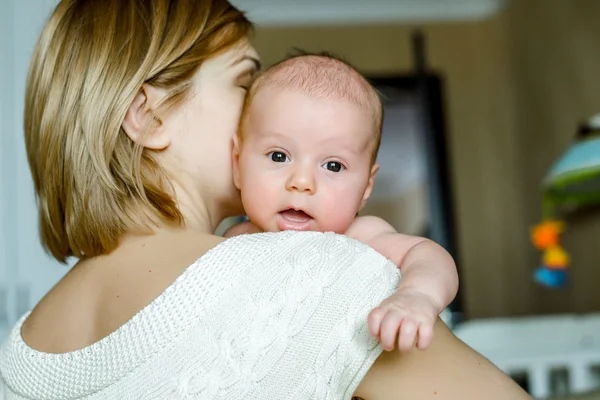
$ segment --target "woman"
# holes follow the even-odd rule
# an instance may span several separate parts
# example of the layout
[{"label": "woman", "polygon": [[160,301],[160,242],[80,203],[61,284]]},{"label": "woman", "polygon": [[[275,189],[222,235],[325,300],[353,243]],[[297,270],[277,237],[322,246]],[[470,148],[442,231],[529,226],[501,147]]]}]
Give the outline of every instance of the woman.
[{"label": "woman", "polygon": [[471,398],[502,399],[528,398],[512,381],[452,336],[442,323],[438,323],[433,344],[426,352],[384,353],[366,331],[366,313],[392,292],[399,279],[396,268],[371,249],[342,236],[291,232],[251,235],[225,240],[212,234],[223,217],[243,213],[231,176],[231,141],[239,120],[246,89],[260,63],[247,37],[252,25],[225,0],[62,0],[47,23],[33,56],[27,86],[25,121],[26,146],[39,204],[41,237],[44,247],[60,262],[73,255],[81,260],[16,326],[0,352],[0,391],[5,399],[120,399],[213,398],[218,399],[349,398],[354,395],[367,399]]}]

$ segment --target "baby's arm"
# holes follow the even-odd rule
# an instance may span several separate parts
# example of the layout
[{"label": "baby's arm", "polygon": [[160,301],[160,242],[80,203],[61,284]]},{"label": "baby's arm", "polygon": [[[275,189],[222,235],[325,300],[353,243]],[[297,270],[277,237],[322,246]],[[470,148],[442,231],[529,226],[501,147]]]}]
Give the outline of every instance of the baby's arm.
[{"label": "baby's arm", "polygon": [[244,234],[258,233],[262,231],[255,225],[249,221],[245,221],[240,223],[236,224],[231,227],[225,232],[223,236],[227,238]]},{"label": "baby's arm", "polygon": [[418,335],[417,347],[422,349],[429,346],[433,333],[433,325],[439,314],[455,297],[458,289],[458,276],[454,261],[445,249],[431,240],[397,233],[393,227],[378,217],[357,217],[346,234],[372,247],[400,267],[402,274],[402,278],[397,292],[369,314],[369,327],[373,335],[379,338],[384,348],[391,351],[394,347],[397,335],[400,329],[398,345],[401,350],[408,350],[413,346],[415,337]]}]

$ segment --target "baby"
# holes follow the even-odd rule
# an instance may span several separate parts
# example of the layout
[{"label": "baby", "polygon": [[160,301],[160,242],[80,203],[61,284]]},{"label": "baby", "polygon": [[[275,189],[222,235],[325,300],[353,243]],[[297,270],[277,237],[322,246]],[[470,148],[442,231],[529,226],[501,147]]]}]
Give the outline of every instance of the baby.
[{"label": "baby", "polygon": [[235,186],[240,189],[244,208],[251,222],[239,224],[227,231],[226,236],[266,231],[305,230],[340,233],[354,238],[372,247],[400,267],[403,278],[397,291],[369,314],[369,331],[381,342],[384,349],[393,350],[396,343],[402,352],[416,345],[420,350],[428,347],[432,340],[434,324],[439,314],[455,297],[458,287],[458,276],[453,259],[442,247],[427,239],[399,234],[387,223],[378,217],[357,215],[371,194],[378,169],[376,158],[380,142],[383,115],[382,104],[375,90],[360,73],[345,62],[328,55],[302,55],[287,59],[273,66],[260,75],[249,89],[238,136],[234,140],[233,165]]}]

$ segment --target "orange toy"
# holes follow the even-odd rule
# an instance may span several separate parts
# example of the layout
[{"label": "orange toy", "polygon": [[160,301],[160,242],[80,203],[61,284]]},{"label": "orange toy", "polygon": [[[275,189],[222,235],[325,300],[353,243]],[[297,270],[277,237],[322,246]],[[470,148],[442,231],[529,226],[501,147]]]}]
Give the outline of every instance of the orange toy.
[{"label": "orange toy", "polygon": [[559,244],[559,236],[564,230],[564,222],[553,220],[546,220],[532,228],[532,241],[536,248],[541,250],[545,250],[551,247],[557,247]]}]

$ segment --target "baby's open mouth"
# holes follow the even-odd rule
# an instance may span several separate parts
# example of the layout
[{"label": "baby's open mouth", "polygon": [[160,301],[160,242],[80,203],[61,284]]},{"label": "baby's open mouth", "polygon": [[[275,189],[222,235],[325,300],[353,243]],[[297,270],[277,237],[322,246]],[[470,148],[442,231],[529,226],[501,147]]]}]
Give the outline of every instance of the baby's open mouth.
[{"label": "baby's open mouth", "polygon": [[292,230],[305,231],[310,229],[310,224],[313,219],[313,217],[304,211],[291,208],[278,212],[278,225],[280,230]]},{"label": "baby's open mouth", "polygon": [[295,222],[305,222],[313,218],[308,214],[302,210],[298,210],[290,208],[291,209],[284,210],[279,213],[281,216],[288,220]]}]

